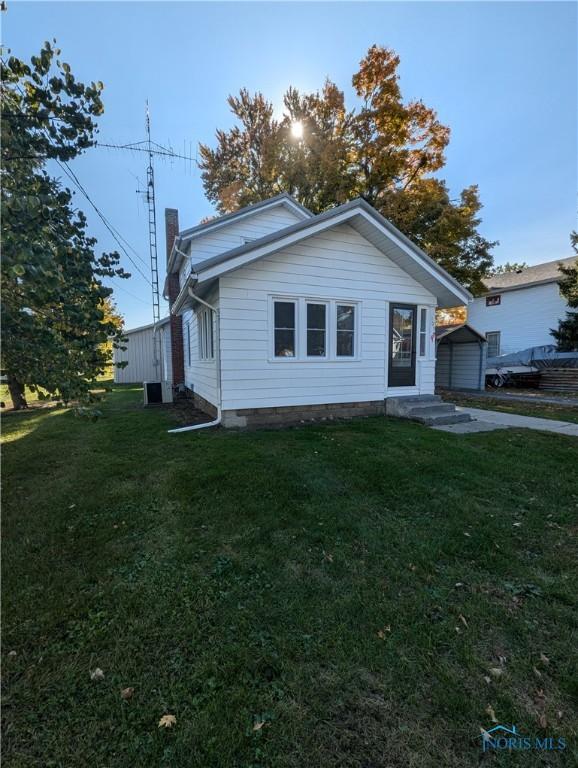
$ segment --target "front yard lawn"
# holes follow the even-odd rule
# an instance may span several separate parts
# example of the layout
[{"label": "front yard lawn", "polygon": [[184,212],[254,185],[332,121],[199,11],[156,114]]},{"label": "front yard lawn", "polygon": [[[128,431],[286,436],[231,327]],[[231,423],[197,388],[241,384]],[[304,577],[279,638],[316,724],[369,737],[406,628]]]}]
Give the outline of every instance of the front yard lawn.
[{"label": "front yard lawn", "polygon": [[[392,419],[378,418],[288,430],[232,433],[221,430],[168,435],[174,417],[165,410],[142,410],[139,391],[124,388],[110,394],[100,421],[88,424],[64,410],[36,411],[4,418],[3,665],[4,761],[11,768],[53,767],[288,768],[385,768],[577,765],[576,537],[578,512],[578,440],[523,430],[459,436]],[[494,718],[531,737],[565,737],[565,753],[529,751],[481,755],[480,728],[491,728]],[[177,719],[172,728],[158,728],[159,719],[168,713]],[[98,667],[104,679],[90,679]]]}]

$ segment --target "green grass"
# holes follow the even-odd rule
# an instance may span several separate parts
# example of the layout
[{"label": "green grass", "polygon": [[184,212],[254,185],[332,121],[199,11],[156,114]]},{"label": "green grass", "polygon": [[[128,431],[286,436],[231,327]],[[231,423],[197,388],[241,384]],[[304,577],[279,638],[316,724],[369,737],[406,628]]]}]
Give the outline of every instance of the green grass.
[{"label": "green grass", "polygon": [[[286,430],[232,433],[221,430],[169,435],[171,412],[139,408],[141,391],[122,388],[109,395],[102,420],[88,424],[64,409],[8,416],[4,423],[3,662],[3,756],[6,766],[229,768],[251,767],[460,768],[480,765],[480,728],[493,725],[487,708],[525,734],[564,736],[570,745],[565,753],[501,753],[482,762],[498,766],[575,765],[577,760],[576,561],[578,440],[525,430],[458,436],[387,418]],[[178,719],[173,729],[159,729],[158,720],[168,712]],[[106,675],[99,683],[89,678],[96,666]],[[131,700],[121,700],[120,689],[135,687]]]},{"label": "green grass", "polygon": [[514,414],[578,423],[578,408],[570,404],[566,405],[540,402],[518,401],[511,401],[489,398],[469,397],[465,394],[452,392],[448,399],[460,406],[492,410]]}]

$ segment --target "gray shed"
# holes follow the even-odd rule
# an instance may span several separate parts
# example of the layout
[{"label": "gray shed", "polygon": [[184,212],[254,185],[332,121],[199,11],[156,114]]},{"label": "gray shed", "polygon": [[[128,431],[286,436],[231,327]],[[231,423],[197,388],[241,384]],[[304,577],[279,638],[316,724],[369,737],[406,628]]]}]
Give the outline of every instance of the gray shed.
[{"label": "gray shed", "polygon": [[483,390],[485,386],[485,374],[487,350],[487,343],[484,335],[480,333],[468,324],[451,326],[437,326],[436,331],[436,386],[452,389]]},{"label": "gray shed", "polygon": [[127,340],[124,344],[125,350],[115,349],[113,355],[114,363],[127,361],[127,365],[123,368],[114,367],[114,382],[120,384],[137,383],[141,384],[146,381],[172,381],[170,342],[170,327],[169,318],[167,317],[159,321],[156,332],[159,336],[157,343],[157,357],[160,352],[160,360],[155,361],[154,324],[147,325],[125,331],[124,335]]}]

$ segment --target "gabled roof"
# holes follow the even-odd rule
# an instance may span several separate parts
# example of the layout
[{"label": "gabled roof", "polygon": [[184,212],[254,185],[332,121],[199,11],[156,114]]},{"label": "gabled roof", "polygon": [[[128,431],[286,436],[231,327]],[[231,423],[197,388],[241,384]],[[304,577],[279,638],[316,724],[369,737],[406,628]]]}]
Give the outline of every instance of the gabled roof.
[{"label": "gabled roof", "polygon": [[[313,217],[312,213],[287,193],[282,193],[271,198],[246,206],[235,211],[215,218],[191,228],[181,231],[176,239],[176,244],[179,249],[185,244],[198,237],[203,236],[233,222],[279,206],[284,206],[290,209],[302,219],[307,219]],[[181,258],[173,246],[167,265],[167,273],[179,268],[179,263]]]},{"label": "gabled roof", "polygon": [[[364,200],[359,198],[238,247],[195,264],[190,280],[196,284],[215,279],[250,263],[339,224],[347,223],[438,298],[438,306],[445,307],[469,303],[473,296],[464,287]],[[174,306],[174,311],[178,312],[187,298],[189,281],[186,281]]]},{"label": "gabled roof", "polygon": [[457,343],[465,343],[478,340],[485,342],[486,338],[484,334],[481,333],[467,323],[461,323],[463,324],[441,326],[437,326],[435,330],[436,337],[436,341],[440,341],[445,338],[452,336],[454,337],[450,341]]},{"label": "gabled roof", "polygon": [[513,272],[508,272],[483,279],[483,282],[489,292],[493,293],[516,289],[553,282],[557,282],[562,276],[559,270],[559,265],[569,266],[575,261],[576,257],[571,257],[563,259],[547,262]]}]

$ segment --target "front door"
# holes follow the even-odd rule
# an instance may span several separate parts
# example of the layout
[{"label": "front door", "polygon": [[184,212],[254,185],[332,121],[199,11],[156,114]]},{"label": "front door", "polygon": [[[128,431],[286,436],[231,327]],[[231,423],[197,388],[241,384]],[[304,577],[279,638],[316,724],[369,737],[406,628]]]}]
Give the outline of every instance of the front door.
[{"label": "front door", "polygon": [[388,387],[414,386],[416,375],[416,354],[415,350],[417,309],[416,305],[398,304],[392,304],[390,308],[389,370],[388,379]]}]

